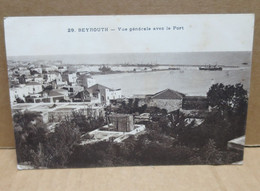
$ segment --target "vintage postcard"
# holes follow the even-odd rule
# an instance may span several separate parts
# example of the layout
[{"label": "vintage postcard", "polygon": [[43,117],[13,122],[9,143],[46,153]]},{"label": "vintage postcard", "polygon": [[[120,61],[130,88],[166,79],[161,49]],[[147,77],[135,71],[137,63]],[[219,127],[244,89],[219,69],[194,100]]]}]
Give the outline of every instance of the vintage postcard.
[{"label": "vintage postcard", "polygon": [[254,21],[254,14],[212,14],[208,15],[143,15],[121,16],[73,16],[39,17],[8,17],[4,19],[10,97],[18,163],[18,169],[93,167],[150,165],[242,164],[251,70]]}]

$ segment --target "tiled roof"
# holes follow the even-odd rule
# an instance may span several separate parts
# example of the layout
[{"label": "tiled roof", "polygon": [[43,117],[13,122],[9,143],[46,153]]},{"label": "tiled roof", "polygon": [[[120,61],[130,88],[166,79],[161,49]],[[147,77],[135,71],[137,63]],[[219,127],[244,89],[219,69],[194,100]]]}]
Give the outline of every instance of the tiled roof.
[{"label": "tiled roof", "polygon": [[98,84],[96,84],[86,89],[89,91],[94,92],[95,92],[95,91],[107,89],[111,90],[113,90],[105,86]]},{"label": "tiled roof", "polygon": [[181,93],[170,89],[165,89],[167,90],[164,90],[155,94],[150,98],[154,99],[182,99],[185,95]]}]

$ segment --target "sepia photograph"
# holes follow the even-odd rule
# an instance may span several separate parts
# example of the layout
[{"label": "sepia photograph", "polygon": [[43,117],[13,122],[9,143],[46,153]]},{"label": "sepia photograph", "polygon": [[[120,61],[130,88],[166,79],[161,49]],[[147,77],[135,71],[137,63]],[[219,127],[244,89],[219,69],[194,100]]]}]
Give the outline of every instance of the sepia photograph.
[{"label": "sepia photograph", "polygon": [[[45,24],[34,30],[32,39],[25,31],[20,32],[27,37],[23,39],[17,34],[13,34],[12,26],[21,26],[10,20],[6,25],[7,62],[12,114],[16,145],[18,169],[71,168],[133,166],[162,165],[208,165],[243,164],[243,155],[252,60],[251,37],[245,36],[243,43],[235,38],[225,42],[229,37],[215,32],[214,23],[209,27],[214,33],[207,33],[211,43],[200,40],[200,33],[196,35],[193,28],[187,29],[186,24],[171,27],[126,27],[98,28],[83,28],[70,27],[65,36],[53,42],[58,33],[52,37],[44,39],[40,38],[39,30],[55,24]],[[245,24],[250,15],[226,17],[227,26],[233,23],[233,19],[247,18],[240,23]],[[198,28],[206,26],[199,20],[208,16],[194,17]],[[89,38],[80,41],[83,30]],[[179,31],[187,41],[179,39]],[[134,19],[129,16],[122,17],[128,21]],[[169,23],[175,16],[167,16]],[[25,26],[29,26],[27,32],[33,26],[20,22]],[[218,14],[209,18],[218,20]],[[165,17],[159,17],[158,21],[164,21]],[[133,47],[135,41],[140,47]],[[166,47],[158,48],[158,43]],[[143,16],[144,21],[150,16]],[[22,21],[31,20],[23,17]],[[41,18],[34,18],[41,23]],[[83,18],[90,22],[91,18]],[[200,46],[194,42],[202,42]],[[191,30],[186,35],[185,30]],[[201,38],[206,38],[203,32]],[[145,44],[151,41],[155,44]],[[67,18],[61,17],[62,22]],[[113,36],[116,32],[120,36]],[[170,40],[163,41],[164,37]],[[232,46],[227,44],[234,42]],[[111,36],[106,36],[106,32]]]},{"label": "sepia photograph", "polygon": [[251,56],[250,52],[219,52],[215,53],[180,53],[97,55],[66,56],[15,58],[8,60],[10,89],[10,96],[17,149],[18,164],[20,168],[38,168],[114,166],[143,165],[205,164],[230,164],[242,161],[249,87]]}]

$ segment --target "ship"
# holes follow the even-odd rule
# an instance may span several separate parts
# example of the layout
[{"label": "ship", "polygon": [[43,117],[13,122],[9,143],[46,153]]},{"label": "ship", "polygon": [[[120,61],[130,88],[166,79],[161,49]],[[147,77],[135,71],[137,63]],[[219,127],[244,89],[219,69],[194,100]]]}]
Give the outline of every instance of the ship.
[{"label": "ship", "polygon": [[199,67],[199,70],[204,70],[217,71],[221,71],[222,69],[222,67],[215,65],[205,65],[207,66],[203,66]]}]

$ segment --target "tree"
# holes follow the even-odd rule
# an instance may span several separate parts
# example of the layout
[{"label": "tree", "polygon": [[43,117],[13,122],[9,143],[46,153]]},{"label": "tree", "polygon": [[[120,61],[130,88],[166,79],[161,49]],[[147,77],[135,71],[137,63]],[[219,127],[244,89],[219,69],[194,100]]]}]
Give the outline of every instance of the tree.
[{"label": "tree", "polygon": [[93,130],[103,126],[105,122],[103,117],[99,117],[95,118],[91,116],[89,116],[87,117],[83,112],[79,111],[74,111],[71,116],[68,116],[69,120],[68,123],[72,123],[76,125],[76,126],[79,130],[81,133],[85,133]]},{"label": "tree", "polygon": [[55,167],[64,167],[67,163],[74,146],[79,143],[80,137],[79,126],[83,121],[78,119],[83,116],[76,117],[78,123],[75,123],[75,120],[72,121],[68,118],[56,125],[54,132],[49,132],[45,123],[43,123],[41,114],[39,113],[25,111],[24,113],[18,112],[14,114],[13,119],[14,123],[17,154],[18,163],[26,162],[32,165],[37,168],[42,167],[46,167],[50,168]]},{"label": "tree", "polygon": [[209,90],[207,94],[208,101],[210,106],[214,108],[213,113],[208,116],[205,120],[203,125],[205,129],[208,129],[208,133],[211,138],[215,141],[218,147],[226,147],[227,141],[234,138],[244,135],[245,131],[246,120],[248,97],[247,92],[240,83],[235,85],[226,85],[221,84],[214,84]]},{"label": "tree", "polygon": [[242,112],[242,114],[246,114],[248,98],[247,91],[243,88],[243,84],[239,83],[235,85],[226,85],[226,86],[221,83],[217,83],[217,84],[212,85],[207,94],[208,101],[210,106],[218,109],[223,112],[224,111],[231,112],[235,113]]},{"label": "tree", "polygon": [[67,121],[63,121],[56,127],[54,132],[49,134],[48,137],[46,144],[42,146],[42,149],[38,149],[39,155],[38,153],[39,157],[34,160],[39,163],[38,165],[52,168],[50,167],[65,167],[72,152],[75,145],[79,143],[80,138],[80,134],[78,129],[75,124],[71,123]]},{"label": "tree", "polygon": [[46,141],[46,125],[42,122],[42,118],[40,114],[41,113],[29,112],[27,111],[23,113],[22,112],[18,112],[14,114],[13,118],[15,133],[16,144],[17,154],[18,163],[27,161],[31,161],[33,160],[32,155],[33,152],[37,152],[39,144],[41,143],[45,143]]},{"label": "tree", "polygon": [[187,124],[185,122],[185,117],[181,115],[172,123],[173,129],[173,133],[180,143],[185,145],[185,146],[201,148],[208,143],[210,139],[213,141],[217,148],[222,149],[226,149],[227,143],[230,140],[240,136],[244,135],[245,131],[246,116],[247,108],[247,91],[243,89],[243,85],[241,84],[232,85],[214,84],[209,90],[207,94],[209,105],[213,108],[211,112],[206,116],[203,123],[196,128],[193,123]]},{"label": "tree", "polygon": [[13,120],[15,124],[15,127],[20,126],[21,126],[21,128],[25,131],[29,128],[31,128],[30,124],[31,125],[32,125],[32,121],[36,120],[40,120],[41,116],[40,113],[34,112],[25,111],[24,113],[18,111],[18,112],[15,113],[13,117]]}]

